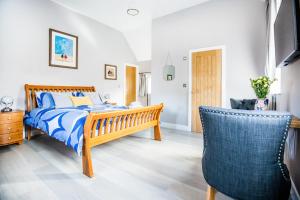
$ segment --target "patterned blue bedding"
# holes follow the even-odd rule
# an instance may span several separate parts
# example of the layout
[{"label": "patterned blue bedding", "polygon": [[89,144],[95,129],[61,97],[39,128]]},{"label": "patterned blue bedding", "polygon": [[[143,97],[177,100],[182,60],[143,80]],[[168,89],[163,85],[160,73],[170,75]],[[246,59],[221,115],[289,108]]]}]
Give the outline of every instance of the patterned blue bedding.
[{"label": "patterned blue bedding", "polygon": [[24,119],[25,124],[32,127],[40,129],[51,137],[55,138],[60,141],[64,142],[67,147],[72,147],[77,154],[80,155],[82,150],[84,125],[86,120],[87,115],[91,112],[103,112],[128,109],[128,107],[124,106],[113,106],[109,104],[102,104],[104,105],[90,106],[85,106],[62,108],[38,108],[34,109],[30,112],[26,113]]}]

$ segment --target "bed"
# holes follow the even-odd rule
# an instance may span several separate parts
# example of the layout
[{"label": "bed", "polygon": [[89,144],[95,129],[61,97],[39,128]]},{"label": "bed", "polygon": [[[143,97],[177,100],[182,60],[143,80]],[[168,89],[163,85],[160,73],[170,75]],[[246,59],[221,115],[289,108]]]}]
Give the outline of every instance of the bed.
[{"label": "bed", "polygon": [[92,147],[118,139],[152,127],[154,128],[154,139],[159,141],[161,140],[160,123],[160,114],[163,108],[163,104],[139,108],[132,109],[122,106],[115,106],[106,104],[95,106],[66,107],[64,108],[40,108],[37,106],[36,93],[41,91],[48,92],[95,92],[95,87],[83,86],[53,86],[33,85],[25,84],[26,108],[26,113],[24,119],[26,127],[26,134],[28,141],[31,139],[31,133],[33,129],[39,130],[65,143],[66,146],[72,147],[77,154],[82,156],[82,162],[83,174],[89,177],[93,177],[93,170],[91,152]]}]

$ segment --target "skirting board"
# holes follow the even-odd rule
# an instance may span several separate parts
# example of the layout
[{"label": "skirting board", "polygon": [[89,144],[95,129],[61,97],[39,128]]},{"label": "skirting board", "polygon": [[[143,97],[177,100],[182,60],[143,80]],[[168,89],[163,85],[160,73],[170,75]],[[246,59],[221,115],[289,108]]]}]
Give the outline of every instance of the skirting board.
[{"label": "skirting board", "polygon": [[188,127],[188,126],[177,124],[169,123],[165,122],[161,122],[160,124],[162,128],[163,127],[165,128],[172,129],[186,131],[190,131]]}]

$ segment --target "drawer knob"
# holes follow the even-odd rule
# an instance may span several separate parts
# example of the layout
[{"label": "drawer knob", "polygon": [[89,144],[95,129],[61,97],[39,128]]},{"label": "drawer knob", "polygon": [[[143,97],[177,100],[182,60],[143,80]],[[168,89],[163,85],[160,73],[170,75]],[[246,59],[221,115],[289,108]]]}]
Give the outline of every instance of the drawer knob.
[{"label": "drawer knob", "polygon": [[8,120],[11,120],[11,117],[8,117]]},{"label": "drawer knob", "polygon": [[8,140],[11,140],[11,137],[9,137]]},{"label": "drawer knob", "polygon": [[8,130],[11,130],[11,127],[9,127]]}]

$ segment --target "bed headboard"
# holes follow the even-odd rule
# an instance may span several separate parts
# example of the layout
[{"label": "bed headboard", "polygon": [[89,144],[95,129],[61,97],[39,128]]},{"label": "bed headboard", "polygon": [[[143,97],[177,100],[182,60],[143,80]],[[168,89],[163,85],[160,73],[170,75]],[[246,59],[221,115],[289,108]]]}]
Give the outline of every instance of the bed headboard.
[{"label": "bed headboard", "polygon": [[35,92],[39,91],[58,92],[95,92],[95,87],[93,86],[58,86],[40,85],[33,85],[25,84],[25,89],[26,107],[26,111],[31,111],[32,109],[37,107],[36,97]]}]

